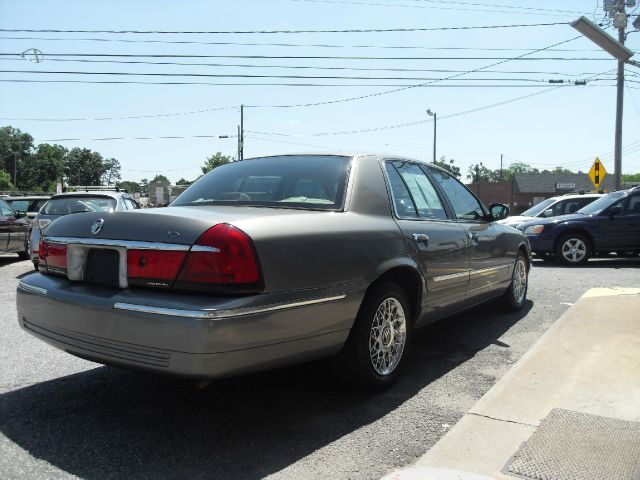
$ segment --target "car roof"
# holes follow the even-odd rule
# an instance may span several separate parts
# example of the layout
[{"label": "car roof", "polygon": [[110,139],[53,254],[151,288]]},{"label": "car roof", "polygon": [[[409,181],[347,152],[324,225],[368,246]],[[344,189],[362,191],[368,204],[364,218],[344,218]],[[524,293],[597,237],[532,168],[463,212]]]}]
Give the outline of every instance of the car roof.
[{"label": "car roof", "polygon": [[51,196],[51,200],[61,198],[66,198],[78,196],[89,197],[106,197],[110,198],[117,199],[125,194],[125,192],[105,191],[88,191],[65,192]]},{"label": "car roof", "polygon": [[50,198],[51,198],[50,194],[45,196],[11,196],[3,198],[6,200],[46,200]]}]

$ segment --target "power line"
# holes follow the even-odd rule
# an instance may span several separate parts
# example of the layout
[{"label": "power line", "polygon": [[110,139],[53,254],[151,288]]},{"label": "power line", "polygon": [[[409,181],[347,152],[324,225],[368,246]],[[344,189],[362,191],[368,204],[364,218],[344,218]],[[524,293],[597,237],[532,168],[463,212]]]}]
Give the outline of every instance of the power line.
[{"label": "power line", "polygon": [[[81,71],[42,71],[20,70],[0,70],[0,73],[43,74],[66,75],[99,75],[122,76],[142,76],[165,77],[185,77],[208,78],[270,78],[281,79],[348,80],[389,80],[412,81],[422,81],[441,80],[438,78],[412,77],[384,77],[332,75],[279,75],[257,74],[216,74],[194,73],[167,73],[145,72],[103,72]],[[507,77],[499,78],[457,78],[449,80],[451,81],[502,81],[541,82],[547,83],[544,79],[518,78]]]},{"label": "power line", "polygon": [[[129,39],[97,38],[82,38],[64,37],[60,38],[46,37],[15,37],[1,36],[0,40],[33,40],[56,41],[84,41],[110,43],[115,42],[127,43],[158,44],[182,44],[232,46],[254,46],[298,48],[326,48],[375,49],[397,49],[420,50],[442,50],[465,51],[528,51],[534,48],[519,48],[497,47],[492,48],[472,47],[434,47],[402,45],[373,45],[351,44],[318,44],[247,42],[210,42],[187,40],[151,40]],[[562,52],[601,52],[601,49],[550,49],[547,51]]]},{"label": "power line", "polygon": [[549,12],[586,15],[584,14],[586,13],[577,11],[554,9],[534,7],[523,7],[512,5],[507,5],[487,4],[483,3],[467,2],[444,0],[412,0],[418,2],[430,3],[447,4],[454,4],[474,6],[494,7],[499,8],[514,9],[536,11]]},{"label": "power line", "polygon": [[[191,54],[123,54],[101,53],[47,53],[46,57],[65,57],[82,58],[87,57],[110,58],[225,58],[248,59],[271,59],[294,60],[310,59],[315,60],[389,60],[398,61],[409,60],[413,61],[418,60],[471,60],[475,61],[482,60],[497,60],[514,61],[518,60],[545,61],[611,61],[611,57],[534,57],[524,58],[532,53],[528,52],[522,55],[514,57],[479,57],[475,56],[467,57],[451,57],[443,56],[439,57],[411,56],[396,57],[392,56],[354,56],[346,55],[340,56],[318,55],[217,55],[201,54],[197,55]],[[0,56],[21,57],[21,53],[0,53]],[[539,49],[532,52],[536,53],[547,49]]]},{"label": "power line", "polygon": [[0,29],[0,32],[25,33],[89,33],[112,34],[299,34],[322,33],[372,33],[395,32],[414,32],[459,30],[492,29],[551,26],[562,25],[566,25],[566,22],[553,22],[551,23],[517,24],[495,25],[465,26],[419,28],[388,28],[384,29],[374,28],[350,29],[323,29],[301,30],[237,30],[215,31],[192,31],[176,30],[172,31],[160,30],[95,30],[89,29],[79,30],[47,29]]},{"label": "power line", "polygon": [[[78,141],[102,141],[125,140],[163,140],[186,139],[209,138],[220,138],[220,135],[193,135],[189,136],[164,136],[142,137],[110,137],[88,138],[65,138],[45,139],[39,140],[43,142],[55,142]],[[224,137],[232,138],[236,138],[236,135],[227,135]]]},{"label": "power line", "polygon": [[[358,2],[342,0],[292,0],[294,1],[312,3],[317,3],[333,5],[378,6],[390,7],[407,8],[435,9],[459,11],[465,11],[491,13],[499,13],[527,15],[548,16],[558,16],[560,15],[567,16],[569,13],[544,13],[544,10],[536,12],[522,11],[509,11],[503,10],[470,8],[460,7],[447,7],[431,5],[406,4],[369,2]],[[474,5],[461,2],[445,2],[449,4]],[[517,7],[501,6],[500,8],[519,8]],[[475,4],[481,6],[490,7],[489,5]],[[575,13],[582,14],[581,12],[573,12]]]},{"label": "power line", "polygon": [[[221,67],[227,68],[286,69],[326,70],[351,71],[377,71],[400,72],[420,72],[443,73],[459,73],[466,72],[466,70],[444,69],[434,69],[379,67],[360,67],[346,66],[342,67],[330,66],[301,65],[245,64],[209,63],[177,62],[159,62],[132,60],[106,60],[84,59],[65,59],[55,58],[46,60],[52,62],[93,63],[149,65],[192,66],[196,67],[203,66],[220,68]],[[533,74],[580,77],[592,74],[592,72],[571,73],[567,72],[543,71],[514,71],[492,70],[485,70],[479,73],[520,74]],[[18,61],[23,62],[23,58],[0,58],[0,60],[7,61]],[[640,76],[640,75],[629,72],[630,75]]]}]

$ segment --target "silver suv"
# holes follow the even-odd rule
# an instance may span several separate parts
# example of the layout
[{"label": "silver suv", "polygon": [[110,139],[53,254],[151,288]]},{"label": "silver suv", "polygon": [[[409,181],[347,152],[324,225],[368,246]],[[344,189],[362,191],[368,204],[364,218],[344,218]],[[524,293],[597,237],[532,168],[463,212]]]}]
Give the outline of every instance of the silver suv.
[{"label": "silver suv", "polygon": [[499,221],[500,223],[515,227],[523,223],[539,218],[545,218],[574,213],[603,195],[604,194],[591,193],[587,194],[569,194],[548,198],[516,216],[511,216]]}]

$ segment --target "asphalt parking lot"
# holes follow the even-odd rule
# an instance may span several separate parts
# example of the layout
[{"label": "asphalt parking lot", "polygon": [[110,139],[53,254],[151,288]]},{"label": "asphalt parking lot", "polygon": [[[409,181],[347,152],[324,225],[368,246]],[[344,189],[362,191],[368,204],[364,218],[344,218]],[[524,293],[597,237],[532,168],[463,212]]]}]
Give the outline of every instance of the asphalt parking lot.
[{"label": "asphalt parking lot", "polygon": [[567,268],[537,260],[531,273],[528,300],[523,311],[509,315],[498,313],[488,304],[425,329],[416,336],[412,356],[401,380],[390,390],[373,396],[355,392],[334,380],[327,360],[198,386],[194,382],[137,373],[94,364],[60,352],[22,332],[16,323],[15,290],[18,279],[32,271],[31,264],[11,255],[0,256],[0,428],[0,478],[120,478],[275,478],[280,479],[379,478],[394,468],[411,463],[423,454],[504,374],[575,300],[592,287],[640,287],[640,259],[605,258],[593,260],[582,268]]}]

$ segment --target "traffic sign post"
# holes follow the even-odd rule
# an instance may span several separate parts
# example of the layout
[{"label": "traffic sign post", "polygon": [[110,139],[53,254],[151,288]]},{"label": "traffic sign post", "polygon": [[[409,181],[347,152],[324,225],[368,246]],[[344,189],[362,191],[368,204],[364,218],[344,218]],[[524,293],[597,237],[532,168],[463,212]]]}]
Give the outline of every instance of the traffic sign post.
[{"label": "traffic sign post", "polygon": [[601,184],[603,180],[606,175],[606,171],[604,167],[599,158],[596,158],[589,172],[589,177],[597,190],[599,190]]}]

